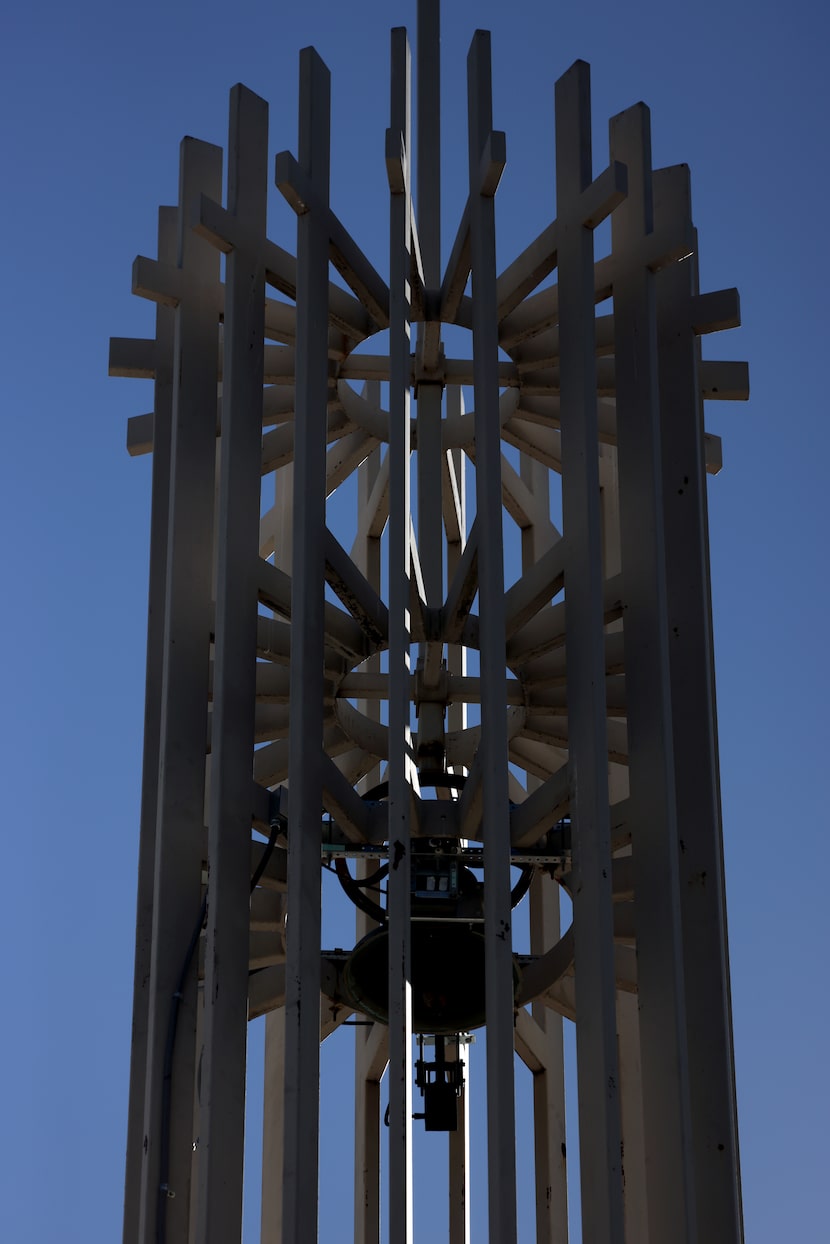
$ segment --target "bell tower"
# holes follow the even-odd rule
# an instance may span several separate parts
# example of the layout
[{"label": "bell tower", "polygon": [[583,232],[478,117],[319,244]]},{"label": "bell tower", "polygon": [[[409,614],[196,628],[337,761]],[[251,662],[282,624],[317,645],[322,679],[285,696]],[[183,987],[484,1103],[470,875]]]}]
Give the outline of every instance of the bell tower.
[{"label": "bell tower", "polygon": [[[387,162],[389,262],[378,271],[340,219],[330,173],[331,75],[313,48],[300,52],[298,144],[272,158],[267,103],[241,85],[231,90],[226,193],[221,149],[188,137],[182,141],[178,206],[159,208],[158,257],[135,259],[132,291],[155,304],[155,337],[111,341],[110,373],[153,378],[153,412],[129,420],[128,451],[153,456],[147,680],[124,1244],[230,1244],[241,1239],[247,1023],[267,1015],[262,1244],[314,1244],[319,1232],[320,1042],[343,1041],[343,1075],[355,1073],[355,1221],[337,1237],[367,1244],[381,1240],[381,1167],[388,1177],[388,1240],[413,1241],[413,1127],[448,1133],[448,1241],[510,1244],[532,1222],[540,1244],[568,1244],[563,1025],[575,1025],[582,1239],[600,1244],[740,1244],[742,1236],[714,697],[706,484],[721,467],[720,441],[704,431],[704,401],[747,397],[746,367],[702,358],[700,336],[740,323],[735,290],[700,293],[688,167],[652,168],[648,108],[638,103],[610,120],[607,149],[592,154],[589,66],[578,60],[555,83],[555,193],[546,227],[502,270],[496,263],[496,200],[508,150],[493,109],[490,35],[476,31],[467,57],[468,186],[453,239],[442,247],[439,1],[418,0],[415,72],[406,29],[391,31]],[[322,871],[331,870],[355,920],[346,948],[324,944]],[[533,1132],[536,1206],[517,1205],[516,1127]],[[296,213],[296,237],[286,248],[267,237],[266,204],[272,183]],[[486,1100],[487,1169],[470,1169],[470,1093]],[[533,1078],[533,1117],[516,1117],[515,1054]]]}]

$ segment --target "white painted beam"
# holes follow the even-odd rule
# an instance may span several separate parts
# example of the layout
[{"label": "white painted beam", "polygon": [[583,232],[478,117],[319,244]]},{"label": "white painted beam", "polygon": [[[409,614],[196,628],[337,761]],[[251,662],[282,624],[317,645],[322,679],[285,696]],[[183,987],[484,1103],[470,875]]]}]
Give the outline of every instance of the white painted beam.
[{"label": "white painted beam", "polygon": [[481,637],[482,709],[481,757],[483,800],[483,835],[485,855],[484,908],[487,1045],[488,1191],[490,1237],[504,1244],[516,1241],[515,1109],[514,1104],[512,1011],[513,982],[509,804],[507,777],[507,734],[504,708],[506,683],[505,664],[504,564],[501,506],[501,467],[494,199],[482,190],[481,165],[492,136],[492,96],[489,34],[477,31],[468,54],[468,96],[471,266],[473,275],[473,344],[476,427],[476,496],[479,531],[478,563]]},{"label": "white painted beam", "polygon": [[390,179],[389,384],[389,526],[388,549],[389,621],[389,788],[388,811],[389,874],[387,884],[389,987],[389,1244],[413,1244],[412,1107],[412,995],[410,919],[410,818],[412,797],[409,717],[411,564],[410,461],[410,305],[407,287],[410,269],[410,53],[405,29],[392,30],[390,132],[400,144],[401,175]]},{"label": "white painted beam", "polygon": [[314,191],[316,209],[299,214],[297,233],[297,418],[295,436],[292,578],[291,709],[295,725],[289,756],[290,785],[287,960],[285,1016],[285,1128],[283,1162],[283,1239],[296,1244],[316,1244],[318,1216],[319,1042],[320,1023],[319,992],[321,907],[320,848],[320,793],[322,785],[323,709],[325,473],[325,436],[328,393],[327,328],[329,239],[328,216],[330,130],[330,76],[314,49],[305,49],[300,55],[299,165]]}]

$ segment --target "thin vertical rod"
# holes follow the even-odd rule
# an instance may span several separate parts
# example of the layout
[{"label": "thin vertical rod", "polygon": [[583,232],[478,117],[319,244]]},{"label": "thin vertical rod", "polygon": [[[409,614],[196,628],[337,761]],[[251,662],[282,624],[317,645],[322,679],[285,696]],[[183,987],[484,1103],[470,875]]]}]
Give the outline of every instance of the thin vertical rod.
[{"label": "thin vertical rod", "polygon": [[623,1213],[620,1156],[619,1077],[616,1046],[614,954],[607,751],[601,526],[599,494],[594,307],[593,233],[580,219],[579,200],[592,182],[590,72],[587,63],[579,61],[555,84],[557,216],[562,236],[558,257],[563,525],[566,544],[566,630],[570,808],[573,840],[576,1024],[582,1221],[585,1238],[623,1244]]},{"label": "thin vertical rod", "polygon": [[209,817],[209,893],[205,964],[204,1041],[199,1177],[199,1239],[206,1244],[228,1244],[241,1238],[250,920],[251,759],[255,740],[255,683],[264,342],[265,271],[259,239],[264,240],[266,228],[268,137],[268,104],[240,85],[230,97],[228,210],[246,241],[237,241],[227,258],[219,511],[212,766]]},{"label": "thin vertical rod", "polygon": [[470,220],[473,296],[473,345],[476,449],[476,499],[479,528],[479,592],[482,731],[479,758],[483,777],[484,907],[487,1044],[488,1182],[490,1239],[509,1244],[516,1240],[516,1199],[513,1022],[514,990],[511,927],[510,834],[506,700],[504,581],[499,400],[494,198],[481,193],[480,162],[492,129],[492,94],[489,33],[476,31],[468,57]]},{"label": "thin vertical rod", "polygon": [[313,188],[319,212],[310,209],[298,218],[295,453],[290,678],[291,731],[289,757],[290,800],[286,993],[285,1118],[283,1180],[283,1239],[294,1244],[316,1244],[318,1216],[321,889],[320,856],[323,731],[325,467],[328,381],[328,316],[330,105],[330,74],[314,49],[306,48],[300,54],[299,163]]},{"label": "thin vertical rod", "polygon": [[391,117],[387,151],[402,162],[402,176],[395,180],[390,198],[389,460],[390,498],[388,553],[389,612],[389,876],[388,880],[389,968],[389,1227],[391,1244],[411,1244],[413,1225],[412,1183],[411,958],[410,915],[410,830],[411,786],[409,613],[410,601],[410,307],[408,285],[410,270],[411,218],[409,161],[410,141],[410,54],[406,30],[398,27],[391,34]]}]

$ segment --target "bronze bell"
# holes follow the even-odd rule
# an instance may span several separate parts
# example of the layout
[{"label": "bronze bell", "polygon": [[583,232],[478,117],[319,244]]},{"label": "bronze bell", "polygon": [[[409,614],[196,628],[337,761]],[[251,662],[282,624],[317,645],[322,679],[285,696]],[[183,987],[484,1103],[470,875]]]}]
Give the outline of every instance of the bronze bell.
[{"label": "bronze bell", "polygon": [[[415,1033],[448,1034],[470,1031],[485,1024],[485,977],[484,936],[482,926],[461,921],[415,920],[411,926],[412,970],[412,1028]],[[374,930],[358,943],[345,964],[344,982],[354,1008],[384,1024],[388,1024],[388,929],[384,926]]]},{"label": "bronze bell", "polygon": [[[485,940],[483,928],[483,883],[460,861],[457,841],[436,838],[416,843],[412,854],[411,911],[412,1031],[439,1036],[468,1032],[485,1024]],[[336,871],[346,893],[359,908],[381,923],[361,940],[350,954],[344,968],[343,985],[353,1008],[386,1025],[389,1021],[388,974],[388,913],[365,893],[367,885],[379,883],[388,872],[388,864],[360,882],[350,876],[345,858],[336,860]],[[511,907],[522,899],[530,883],[533,868],[525,868],[511,896]],[[514,956],[514,995],[520,976]]]}]

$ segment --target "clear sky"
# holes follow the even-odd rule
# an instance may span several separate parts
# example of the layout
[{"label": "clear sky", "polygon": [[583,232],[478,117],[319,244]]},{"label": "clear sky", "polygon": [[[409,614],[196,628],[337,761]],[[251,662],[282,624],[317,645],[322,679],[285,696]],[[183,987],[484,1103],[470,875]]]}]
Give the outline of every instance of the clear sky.
[{"label": "clear sky", "polygon": [[[2,520],[6,590],[0,625],[4,661],[0,753],[3,818],[0,923],[5,1004],[0,1036],[0,1237],[12,1244],[109,1244],[119,1238],[129,1051],[149,516],[149,459],[130,461],[124,447],[126,418],[151,408],[150,383],[107,379],[108,336],[152,336],[153,308],[129,295],[132,257],[154,253],[157,205],[176,201],[178,142],[185,133],[226,145],[228,88],[240,80],[271,102],[271,149],[296,148],[297,51],[313,42],[333,72],[333,205],[377,266],[385,271],[388,27],[414,24],[415,0],[309,1],[301,5],[144,0],[143,4],[33,2],[6,11],[0,54],[5,188],[0,205],[4,258],[1,343],[3,372]],[[508,164],[497,201],[500,262],[509,262],[552,217],[552,83],[578,56],[592,63],[595,170],[607,161],[607,117],[642,98],[652,109],[654,163],[690,163],[703,290],[738,286],[745,327],[705,342],[706,355],[749,360],[753,393],[749,404],[708,405],[708,427],[723,437],[724,471],[709,484],[730,944],[747,1241],[756,1244],[825,1238],[827,1218],[828,878],[826,620],[828,613],[827,248],[820,236],[830,194],[826,144],[829,24],[824,6],[802,0],[704,0],[696,5],[600,0],[589,6],[444,0],[444,250],[450,245],[465,193],[464,63],[475,24],[494,31],[495,125],[508,133]],[[271,237],[293,249],[294,220],[273,191]],[[327,1166],[335,1186],[351,1187],[347,1133]],[[330,1239],[351,1208],[328,1198]],[[522,1216],[522,1240],[531,1240],[530,1210]]]}]

